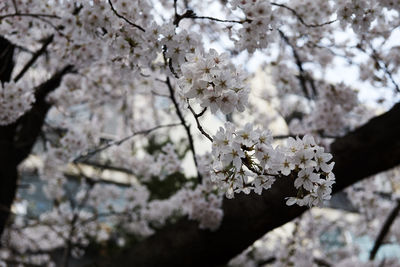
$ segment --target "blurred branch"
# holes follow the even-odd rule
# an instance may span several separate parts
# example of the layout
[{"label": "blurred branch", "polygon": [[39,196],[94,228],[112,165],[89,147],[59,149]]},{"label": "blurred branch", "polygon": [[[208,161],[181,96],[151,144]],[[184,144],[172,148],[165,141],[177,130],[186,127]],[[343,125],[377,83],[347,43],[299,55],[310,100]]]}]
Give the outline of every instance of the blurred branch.
[{"label": "blurred branch", "polygon": [[33,54],[31,58],[25,65],[19,73],[14,79],[15,82],[17,82],[25,73],[36,61],[46,50],[49,44],[53,41],[54,37],[54,35],[50,35],[49,37],[45,39],[42,46],[38,51]]},{"label": "blurred branch", "polygon": [[114,141],[112,141],[102,146],[95,148],[92,149],[88,151],[84,154],[82,154],[76,157],[73,161],[75,163],[83,162],[96,154],[105,150],[112,146],[118,146],[127,141],[135,136],[140,135],[145,135],[150,133],[153,131],[163,128],[179,126],[182,124],[178,123],[170,123],[172,124],[159,125],[152,128],[135,132],[121,139]]},{"label": "blurred branch", "polygon": [[400,92],[400,88],[396,81],[395,81],[391,72],[389,69],[388,65],[381,59],[380,58],[377,52],[374,48],[371,47],[371,48],[373,52],[371,56],[373,56],[372,57],[380,68],[384,71],[389,78],[390,82],[391,81],[395,88],[397,92]]},{"label": "blurred branch", "polygon": [[17,152],[16,157],[17,165],[28,156],[35,142],[41,131],[47,113],[51,106],[52,105],[45,100],[48,94],[56,89],[60,84],[64,75],[75,71],[72,65],[68,65],[63,68],[54,74],[51,78],[40,85],[35,90],[35,102],[30,110],[17,120],[14,124],[18,126],[18,130],[15,135],[15,148]]},{"label": "blurred branch", "polygon": [[313,92],[313,97],[316,97],[317,93],[314,83],[312,79],[305,71],[303,67],[303,63],[295,47],[290,41],[288,37],[280,30],[278,30],[279,33],[281,37],[285,42],[291,49],[297,66],[299,71],[299,75],[297,77],[299,80],[300,86],[303,92],[304,96],[310,99],[312,98],[309,93],[306,84],[308,80],[310,84]]},{"label": "blurred branch", "polygon": [[369,260],[374,260],[377,253],[379,249],[382,244],[384,239],[388,233],[391,227],[400,211],[400,200],[397,200],[395,206],[390,213],[386,219],[376,239],[373,247],[371,251],[369,256]]},{"label": "blurred branch", "polygon": [[108,0],[108,2],[112,10],[116,16],[122,19],[130,25],[134,27],[135,27],[143,32],[145,32],[145,29],[142,27],[132,22],[125,17],[118,13],[116,9],[114,7],[111,1],[112,0]]},{"label": "blurred branch", "polygon": [[[84,197],[82,199],[78,205],[74,207],[74,205],[73,201],[71,201],[71,205],[73,208],[73,215],[72,219],[70,223],[70,229],[67,241],[66,242],[66,246],[64,249],[64,251],[62,259],[62,266],[64,267],[68,267],[69,265],[69,260],[73,244],[72,239],[75,233],[75,231],[77,227],[77,223],[79,219],[79,215],[81,210],[89,199],[90,193],[93,187],[94,183],[89,182],[86,180],[87,184],[87,186]],[[80,175],[80,176],[85,178],[86,179],[86,176],[78,165],[75,166],[79,169]]]},{"label": "blurred branch", "polygon": [[6,18],[11,17],[30,17],[38,19],[45,18],[61,19],[59,18],[61,17],[54,15],[49,14],[35,13],[21,13],[15,12],[17,13],[8,14],[1,16],[0,17],[0,21]]},{"label": "blurred branch", "polygon": [[276,3],[274,2],[269,3],[274,6],[275,6],[287,9],[288,10],[296,16],[301,23],[302,24],[307,27],[311,27],[313,28],[320,27],[331,24],[337,21],[337,19],[329,21],[319,24],[310,24],[306,23],[302,17],[292,8],[283,4]]},{"label": "blurred branch", "polygon": [[370,45],[370,47],[372,51],[372,52],[370,55],[360,44],[355,47],[358,49],[358,50],[364,52],[365,54],[370,56],[374,61],[377,67],[383,71],[388,77],[394,86],[397,92],[400,92],[400,88],[396,81],[395,81],[391,72],[389,69],[387,64],[380,58],[378,53],[372,45]]}]

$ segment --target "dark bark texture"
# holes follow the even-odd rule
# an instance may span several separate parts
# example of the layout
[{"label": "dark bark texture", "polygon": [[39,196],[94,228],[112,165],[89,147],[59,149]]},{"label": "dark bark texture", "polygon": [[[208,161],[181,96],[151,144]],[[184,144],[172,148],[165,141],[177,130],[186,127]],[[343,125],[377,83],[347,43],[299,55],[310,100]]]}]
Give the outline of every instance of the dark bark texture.
[{"label": "dark bark texture", "polygon": [[[199,229],[196,222],[183,219],[173,225],[168,226],[134,247],[126,251],[113,262],[120,266],[216,266],[224,264],[268,232],[292,220],[302,214],[306,209],[302,207],[293,206],[289,207],[285,205],[285,198],[294,194],[293,179],[285,177],[278,180],[271,189],[259,196],[255,194],[247,195],[240,194],[231,200],[225,199],[223,206],[224,212],[224,218],[220,228],[214,232]],[[333,188],[337,192],[354,183],[374,174],[387,170],[400,164],[400,104],[396,104],[390,111],[371,120],[363,126],[337,140],[332,144],[331,148],[335,163],[334,171],[337,181]],[[99,265],[109,265],[110,263],[103,262]]]},{"label": "dark bark texture", "polygon": [[[10,214],[10,209],[16,193],[18,176],[17,167],[30,153],[39,134],[50,106],[45,100],[47,95],[58,87],[64,75],[72,71],[72,66],[67,66],[54,74],[51,78],[35,88],[35,98],[36,100],[31,109],[27,112],[14,123],[0,127],[0,160],[1,164],[0,173],[0,236],[2,234]],[[14,61],[13,61],[15,46],[6,39],[0,36],[0,79],[2,83],[10,81],[14,66]]]},{"label": "dark bark texture", "polygon": [[[0,237],[4,228],[9,214],[9,210],[15,195],[17,184],[17,169],[14,161],[15,155],[15,149],[13,141],[15,130],[15,125],[8,125],[6,126],[0,126],[0,160],[1,164],[0,169]],[[14,57],[15,46],[6,39],[0,36],[0,81],[2,84],[10,81],[12,72],[14,65],[13,57]]]},{"label": "dark bark texture", "polygon": [[[307,208],[294,206],[290,207],[285,205],[285,197],[295,195],[292,178],[284,177],[278,180],[271,189],[265,192],[261,196],[254,194],[247,195],[239,194],[232,200],[225,199],[223,204],[224,218],[220,228],[214,232],[199,229],[196,222],[183,219],[172,225],[167,226],[155,234],[132,248],[126,250],[111,263],[106,261],[96,263],[96,266],[203,266],[214,266],[224,264],[246,248],[266,233],[292,220],[302,214]],[[371,120],[363,126],[337,140],[332,144],[331,148],[335,163],[334,171],[337,181],[333,188],[337,192],[354,183],[364,178],[396,166],[400,163],[400,104],[397,104],[388,112]],[[0,127],[0,161],[2,165],[0,169],[0,236],[4,229],[15,194],[17,186],[17,165],[28,156],[39,134],[50,105],[45,100],[46,95],[58,87],[64,75],[72,71],[72,66],[66,66],[37,88],[35,92],[36,100],[31,110],[14,123],[10,125]],[[9,81],[14,65],[13,60],[14,46],[6,40],[0,37],[0,78],[2,82]]]}]

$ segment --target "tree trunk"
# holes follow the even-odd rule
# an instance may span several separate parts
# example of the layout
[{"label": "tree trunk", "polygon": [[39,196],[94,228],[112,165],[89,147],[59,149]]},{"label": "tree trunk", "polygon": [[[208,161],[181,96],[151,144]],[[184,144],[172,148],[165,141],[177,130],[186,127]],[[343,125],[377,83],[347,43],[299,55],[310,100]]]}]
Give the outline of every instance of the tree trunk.
[{"label": "tree trunk", "polygon": [[[13,142],[15,131],[15,125],[9,125],[7,126],[0,126],[0,160],[1,164],[0,171],[0,237],[3,231],[10,212],[10,208],[16,192],[17,184],[17,167],[14,161],[15,157],[15,151]],[[15,47],[6,39],[0,36],[0,81],[2,84],[10,81],[14,65],[13,59]]]},{"label": "tree trunk", "polygon": [[[16,193],[18,176],[17,171],[17,167],[30,153],[40,132],[48,111],[51,105],[45,101],[46,96],[59,86],[64,75],[73,71],[73,67],[68,65],[54,74],[51,78],[35,88],[35,98],[36,100],[31,109],[27,112],[15,122],[9,125],[4,126],[0,126],[0,160],[1,164],[0,173],[0,237],[2,234],[10,213],[10,209]],[[14,65],[13,59],[15,47],[6,39],[0,36],[0,78],[2,83],[10,81]]]}]

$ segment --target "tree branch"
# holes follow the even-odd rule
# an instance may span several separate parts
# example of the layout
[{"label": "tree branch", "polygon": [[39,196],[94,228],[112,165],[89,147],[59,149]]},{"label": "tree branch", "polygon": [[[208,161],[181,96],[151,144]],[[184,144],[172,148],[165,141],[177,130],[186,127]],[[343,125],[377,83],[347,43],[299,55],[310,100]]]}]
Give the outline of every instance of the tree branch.
[{"label": "tree branch", "polygon": [[[10,125],[0,126],[0,161],[3,165],[0,169],[0,237],[4,229],[8,218],[9,217],[11,204],[14,198],[17,187],[17,170],[15,162],[14,163],[15,152],[13,140],[16,126],[12,124]],[[13,60],[15,48],[13,44],[6,39],[0,36],[0,81],[2,84],[10,81],[12,72],[14,67],[14,60]]]},{"label": "tree branch", "polygon": [[46,50],[49,44],[53,41],[54,37],[54,35],[50,35],[49,37],[45,39],[41,48],[36,52],[32,55],[31,59],[27,62],[23,68],[19,73],[14,79],[15,82],[17,82],[25,73],[36,61]]},{"label": "tree branch", "polygon": [[125,17],[118,13],[116,9],[114,7],[111,1],[112,0],[108,0],[108,2],[112,10],[116,16],[122,19],[130,25],[134,27],[135,27],[143,32],[145,32],[145,29],[142,27],[132,22]]},{"label": "tree branch", "polygon": [[196,167],[199,183],[201,183],[202,179],[202,177],[198,169],[198,164],[197,160],[196,155],[193,138],[190,130],[190,126],[187,123],[180,109],[177,101],[175,97],[175,93],[170,81],[169,77],[167,77],[166,83],[168,87],[170,93],[170,97],[173,103],[176,110],[176,114],[177,114],[181,122],[181,123],[185,130],[188,138],[190,148],[193,155],[193,159]]},{"label": "tree branch", "polygon": [[377,67],[383,71],[386,76],[387,74],[387,76],[394,86],[396,91],[399,92],[400,92],[400,88],[396,81],[394,79],[392,73],[389,69],[389,67],[385,61],[384,61],[380,58],[378,53],[372,45],[371,44],[369,45],[372,51],[372,52],[370,55],[361,45],[357,45],[356,48],[361,51],[367,55],[371,57],[372,60],[374,60],[376,67]]},{"label": "tree branch", "polygon": [[297,76],[302,90],[304,95],[305,95],[309,100],[311,97],[307,89],[306,82],[309,81],[312,89],[313,91],[314,96],[316,96],[317,92],[313,81],[306,73],[303,67],[303,63],[295,47],[289,40],[287,36],[280,30],[278,30],[279,33],[282,38],[285,42],[291,49],[297,66],[299,71],[299,75]]},{"label": "tree branch", "polygon": [[396,200],[396,205],[390,213],[383,225],[376,239],[373,247],[371,251],[369,256],[369,260],[374,260],[377,253],[379,249],[382,244],[384,239],[389,231],[397,216],[400,211],[400,200]]},{"label": "tree branch", "polygon": [[[47,95],[58,87],[64,75],[72,71],[72,66],[66,66],[60,71],[55,73],[53,77],[36,88],[35,95],[36,100],[31,109],[15,122],[11,124],[0,127],[0,160],[4,167],[0,168],[0,205],[5,207],[10,208],[16,194],[18,180],[17,167],[29,154],[40,132],[47,113],[51,105],[45,101]],[[3,231],[10,213],[10,211],[0,210],[0,237]],[[13,63],[11,54],[8,68],[12,71]],[[10,79],[10,71],[7,78]],[[0,46],[2,45],[0,41]]]},{"label": "tree branch", "polygon": [[297,18],[304,26],[313,28],[320,27],[331,24],[337,21],[337,20],[328,21],[320,24],[310,24],[306,23],[302,17],[292,8],[283,4],[276,3],[274,2],[269,3],[274,6],[275,6],[287,9],[288,10],[296,16]]},{"label": "tree branch", "polygon": [[11,76],[14,66],[13,56],[14,56],[15,45],[13,44],[9,41],[1,36],[0,37],[0,63],[1,61],[0,68],[0,79],[1,83],[8,82],[10,81]]},{"label": "tree branch", "polygon": [[54,74],[51,78],[37,87],[35,91],[35,98],[36,100],[31,109],[16,121],[14,125],[18,125],[19,130],[15,133],[15,142],[16,156],[15,161],[17,165],[28,156],[40,132],[48,111],[52,105],[44,100],[48,94],[58,88],[62,80],[63,76],[74,71],[72,65],[68,65]]},{"label": "tree branch", "polygon": [[[232,200],[224,199],[223,205],[224,217],[220,228],[213,232],[199,229],[198,224],[187,219],[182,219],[175,224],[169,225],[144,241],[132,248],[127,250],[114,261],[120,266],[212,266],[226,263],[233,257],[245,249],[266,233],[294,219],[305,211],[305,207],[292,206],[288,207],[285,203],[285,197],[296,194],[292,179],[282,178],[276,181],[273,187],[260,196],[255,194],[246,195],[239,194]],[[350,185],[367,177],[396,166],[400,163],[400,104],[397,104],[388,112],[371,120],[363,126],[352,132],[336,140],[331,147],[335,163],[334,172],[336,176],[337,182],[333,187],[334,192],[338,192]],[[389,126],[391,131],[386,131]]]},{"label": "tree branch", "polygon": [[208,20],[225,23],[235,23],[242,24],[245,22],[250,22],[252,21],[248,19],[242,20],[230,20],[220,19],[212,17],[206,16],[197,16],[195,12],[193,10],[187,9],[186,12],[180,15],[176,12],[176,8],[175,10],[175,17],[174,22],[173,22],[176,27],[178,27],[181,20],[186,19],[203,19]]},{"label": "tree branch", "polygon": [[152,128],[135,132],[119,140],[113,141],[108,143],[104,145],[90,150],[85,153],[85,154],[77,156],[73,161],[74,163],[83,162],[84,162],[91,157],[98,153],[103,151],[112,146],[116,145],[118,146],[127,141],[135,136],[140,135],[145,135],[150,133],[158,129],[177,126],[182,125],[179,123],[173,123],[171,124],[159,125]]},{"label": "tree branch", "polygon": [[38,13],[19,13],[15,12],[17,13],[8,14],[1,16],[0,17],[0,21],[6,18],[11,17],[29,17],[38,19],[43,18],[48,18],[59,19],[61,18],[55,15]]},{"label": "tree branch", "polygon": [[195,119],[197,126],[197,127],[202,134],[208,139],[212,142],[213,142],[213,140],[211,136],[205,131],[199,121],[199,117],[200,117],[204,114],[207,109],[207,107],[203,109],[203,111],[198,114],[197,114],[191,106],[188,100],[188,107],[191,112],[193,115]]}]

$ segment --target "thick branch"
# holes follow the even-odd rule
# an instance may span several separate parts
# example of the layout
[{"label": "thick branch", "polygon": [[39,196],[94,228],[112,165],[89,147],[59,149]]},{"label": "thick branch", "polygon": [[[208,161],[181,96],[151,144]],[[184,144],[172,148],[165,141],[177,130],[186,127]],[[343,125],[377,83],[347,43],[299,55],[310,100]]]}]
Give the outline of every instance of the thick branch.
[{"label": "thick branch", "polygon": [[35,98],[36,100],[32,107],[30,111],[29,111],[17,120],[16,125],[18,125],[20,129],[16,134],[15,139],[15,148],[17,152],[15,161],[17,165],[28,156],[40,132],[44,122],[47,113],[51,106],[45,99],[48,94],[53,91],[59,86],[64,75],[73,71],[73,67],[69,65],[57,72],[48,80],[40,85],[35,91]]},{"label": "thick branch", "polygon": [[[4,126],[0,126],[0,161],[2,165],[0,169],[0,237],[4,229],[8,217],[10,213],[10,207],[15,195],[17,184],[17,169],[13,160],[15,152],[14,145],[12,141],[15,133],[15,125],[6,125]],[[0,36],[0,83],[10,82],[12,72],[14,67],[14,61],[13,61],[15,46],[6,39]]]},{"label": "thick branch", "polygon": [[[14,199],[17,188],[17,179],[18,181],[17,168],[18,164],[28,156],[39,134],[48,110],[51,105],[45,101],[45,97],[52,91],[56,89],[59,85],[63,76],[72,70],[72,66],[67,66],[60,71],[54,74],[53,77],[36,88],[35,95],[36,100],[31,109],[16,121],[12,124],[0,127],[0,162],[4,164],[0,170],[0,205],[6,208],[5,210],[0,210],[0,236],[1,236],[10,213],[9,210]],[[10,63],[12,68],[12,54]]]},{"label": "thick branch", "polygon": [[[225,199],[223,206],[224,212],[224,218],[220,228],[214,232],[200,230],[196,222],[183,219],[174,224],[168,226],[118,257],[118,266],[213,266],[223,264],[245,249],[266,233],[292,220],[304,212],[306,208],[294,206],[289,207],[285,205],[285,197],[295,194],[292,180],[283,178],[277,180],[273,187],[260,196],[254,194],[248,195],[239,194],[232,200]],[[333,190],[337,192],[354,183],[374,174],[381,172],[400,164],[400,104],[397,104],[388,112],[373,119],[358,129],[335,141],[332,146],[332,152],[336,163],[334,170],[337,180]]]},{"label": "thick branch", "polygon": [[338,139],[332,144],[331,149],[334,156],[335,165],[334,172],[337,177],[337,182],[334,186],[334,190],[337,192],[354,183],[362,179],[372,175],[392,168],[400,164],[400,102],[389,111],[381,115],[370,120],[368,123],[343,137]]},{"label": "thick branch", "polygon": [[14,79],[15,82],[17,82],[36,61],[46,50],[49,44],[53,41],[54,35],[50,35],[49,37],[45,39],[41,48],[36,52],[32,55],[31,59],[27,62],[23,68],[19,73]]},{"label": "thick branch", "polygon": [[11,81],[10,80],[12,71],[13,71],[14,65],[13,57],[14,55],[15,45],[14,45],[6,39],[1,36],[0,37],[0,63],[1,61],[0,68],[0,80],[2,83]]}]

